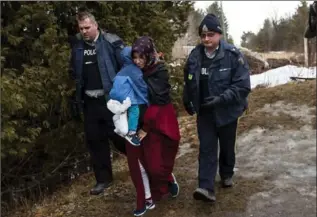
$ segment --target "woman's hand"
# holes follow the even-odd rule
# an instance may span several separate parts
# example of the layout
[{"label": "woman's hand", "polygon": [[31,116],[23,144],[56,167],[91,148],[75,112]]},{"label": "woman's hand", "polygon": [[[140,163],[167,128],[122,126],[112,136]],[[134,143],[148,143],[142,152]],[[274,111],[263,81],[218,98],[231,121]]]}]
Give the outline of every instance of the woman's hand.
[{"label": "woman's hand", "polygon": [[141,142],[147,134],[147,132],[146,132],[141,129],[138,131],[138,136],[140,140]]}]

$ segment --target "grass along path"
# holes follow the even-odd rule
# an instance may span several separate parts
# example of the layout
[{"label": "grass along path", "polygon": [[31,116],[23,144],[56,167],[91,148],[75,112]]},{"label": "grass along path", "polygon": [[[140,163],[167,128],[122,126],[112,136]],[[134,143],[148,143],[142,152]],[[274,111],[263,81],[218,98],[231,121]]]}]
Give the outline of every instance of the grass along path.
[{"label": "grass along path", "polygon": [[[175,167],[175,171],[181,190],[178,198],[160,202],[154,210],[147,212],[144,216],[153,217],[208,217],[274,216],[290,217],[307,216],[316,216],[316,109],[316,85],[315,81],[299,83],[292,83],[272,88],[259,88],[252,91],[249,100],[249,111],[240,119],[237,144],[237,159],[235,181],[235,186],[231,189],[221,189],[218,183],[216,191],[217,202],[213,205],[192,200],[192,193],[197,185],[198,150],[199,146],[196,132],[195,117],[184,116],[179,118],[179,123],[181,127],[182,140]],[[62,188],[51,196],[45,198],[37,204],[30,206],[25,205],[8,216],[15,217],[31,216],[40,217],[59,216],[86,217],[90,216],[117,217],[126,217],[131,216],[135,205],[135,191],[130,178],[125,157],[120,157],[114,164],[115,184],[101,196],[91,196],[87,193],[94,182],[93,174],[85,174],[73,182],[70,186]]]}]

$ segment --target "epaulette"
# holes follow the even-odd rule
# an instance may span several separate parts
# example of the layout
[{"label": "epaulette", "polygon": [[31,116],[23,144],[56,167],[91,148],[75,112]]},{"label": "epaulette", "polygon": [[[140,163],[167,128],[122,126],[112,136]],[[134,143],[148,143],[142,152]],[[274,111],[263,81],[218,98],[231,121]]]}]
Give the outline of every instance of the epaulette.
[{"label": "epaulette", "polygon": [[238,62],[242,65],[246,65],[244,64],[246,63],[244,58],[240,50],[233,45],[229,44],[224,48],[235,55],[234,56],[237,58]]},{"label": "epaulette", "polygon": [[103,32],[103,35],[106,40],[111,43],[113,43],[117,41],[121,41],[121,38],[119,37],[115,34],[110,33],[106,32]]},{"label": "epaulette", "polygon": [[225,49],[231,52],[237,56],[240,56],[241,52],[240,53],[239,49],[237,49],[234,45],[228,44],[226,48]]},{"label": "epaulette", "polygon": [[120,47],[122,49],[124,48],[124,44],[121,38],[115,34],[110,33],[106,32],[102,32],[103,35],[105,40],[107,41],[115,47]]},{"label": "epaulette", "polygon": [[75,36],[77,40],[81,40],[82,39],[82,35],[79,33],[78,32]]}]

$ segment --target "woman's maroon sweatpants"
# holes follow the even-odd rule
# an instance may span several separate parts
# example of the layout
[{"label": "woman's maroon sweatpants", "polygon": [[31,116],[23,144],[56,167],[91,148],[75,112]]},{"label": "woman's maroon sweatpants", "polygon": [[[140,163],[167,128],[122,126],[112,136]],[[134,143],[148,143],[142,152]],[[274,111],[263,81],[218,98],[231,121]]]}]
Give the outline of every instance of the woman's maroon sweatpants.
[{"label": "woman's maroon sweatpants", "polygon": [[139,209],[144,207],[145,199],[144,186],[139,165],[139,161],[142,164],[146,171],[149,179],[152,198],[154,201],[158,201],[168,194],[168,181],[173,182],[173,177],[171,174],[173,170],[175,160],[179,145],[180,137],[179,127],[176,114],[172,104],[171,103],[164,105],[150,105],[147,109],[144,115],[142,128],[147,134],[140,146],[136,147],[127,143],[126,146],[128,162],[131,176],[137,192],[137,208]]},{"label": "woman's maroon sweatpants", "polygon": [[173,170],[175,160],[179,145],[179,140],[175,141],[164,135],[158,132],[152,132],[150,131],[144,139],[141,146],[134,146],[129,143],[126,144],[127,156],[128,162],[131,178],[133,182],[137,192],[137,209],[143,208],[145,203],[145,195],[144,186],[139,165],[139,161],[143,165],[148,175],[150,182],[150,187],[153,201],[157,201],[168,195],[168,182],[173,182],[173,178],[171,174]]}]

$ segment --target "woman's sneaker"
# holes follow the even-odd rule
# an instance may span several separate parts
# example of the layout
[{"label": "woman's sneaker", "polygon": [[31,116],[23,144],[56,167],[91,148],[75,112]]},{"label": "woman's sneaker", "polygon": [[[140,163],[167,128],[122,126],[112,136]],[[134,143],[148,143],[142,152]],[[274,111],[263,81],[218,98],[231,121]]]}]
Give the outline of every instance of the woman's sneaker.
[{"label": "woman's sneaker", "polygon": [[134,210],[133,212],[134,216],[141,216],[145,214],[147,210],[147,208],[145,207],[142,209],[138,210]]},{"label": "woman's sneaker", "polygon": [[179,184],[177,182],[176,178],[172,172],[173,181],[168,183],[168,185],[169,191],[172,197],[175,198],[178,196],[179,192]]},{"label": "woman's sneaker", "polygon": [[152,200],[147,200],[145,204],[146,205],[146,209],[151,210],[155,208],[155,205]]},{"label": "woman's sneaker", "polygon": [[131,134],[127,134],[125,137],[125,139],[131,143],[131,144],[135,146],[139,146],[140,144],[140,140],[137,134],[138,133],[135,133]]}]

